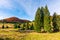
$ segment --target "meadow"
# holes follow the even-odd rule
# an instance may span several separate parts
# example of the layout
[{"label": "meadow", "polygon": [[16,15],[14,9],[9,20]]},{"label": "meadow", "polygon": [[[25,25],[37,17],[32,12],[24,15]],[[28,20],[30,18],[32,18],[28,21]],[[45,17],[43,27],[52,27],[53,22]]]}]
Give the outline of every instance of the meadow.
[{"label": "meadow", "polygon": [[54,33],[42,33],[32,32],[28,32],[22,33],[17,30],[19,29],[0,29],[0,40],[60,40],[60,32]]}]

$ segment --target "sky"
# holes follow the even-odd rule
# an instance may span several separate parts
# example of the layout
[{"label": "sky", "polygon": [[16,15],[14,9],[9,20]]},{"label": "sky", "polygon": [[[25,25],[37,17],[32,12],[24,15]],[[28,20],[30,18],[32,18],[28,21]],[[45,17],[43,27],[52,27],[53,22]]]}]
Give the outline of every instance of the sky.
[{"label": "sky", "polygon": [[41,6],[45,7],[45,5],[47,5],[50,12],[50,16],[51,14],[52,16],[55,11],[59,16],[60,12],[60,0],[0,0],[0,19],[2,19],[12,17],[19,17],[17,18],[23,19],[32,20],[30,21],[34,20],[34,19],[36,12],[36,11],[38,7],[43,7]]}]

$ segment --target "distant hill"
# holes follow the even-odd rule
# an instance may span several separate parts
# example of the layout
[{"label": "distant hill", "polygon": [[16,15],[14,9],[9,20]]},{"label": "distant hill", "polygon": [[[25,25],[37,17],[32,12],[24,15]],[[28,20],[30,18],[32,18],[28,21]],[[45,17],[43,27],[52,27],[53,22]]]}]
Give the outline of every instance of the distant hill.
[{"label": "distant hill", "polygon": [[5,18],[7,19],[0,20],[0,22],[9,22],[7,23],[11,22],[9,23],[14,22],[18,22],[22,23],[29,22],[31,21],[27,20],[20,19],[16,17],[11,17],[9,18]]}]

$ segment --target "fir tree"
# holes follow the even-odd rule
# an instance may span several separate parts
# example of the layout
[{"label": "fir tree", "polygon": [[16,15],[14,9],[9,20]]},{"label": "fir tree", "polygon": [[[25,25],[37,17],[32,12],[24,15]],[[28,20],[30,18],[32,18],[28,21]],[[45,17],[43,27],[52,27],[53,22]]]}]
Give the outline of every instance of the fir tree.
[{"label": "fir tree", "polygon": [[53,26],[54,32],[58,31],[59,29],[58,25],[57,24],[57,14],[55,12],[53,15],[52,23],[53,21]]},{"label": "fir tree", "polygon": [[35,25],[34,29],[38,32],[41,32],[41,19],[40,8],[38,8],[36,13],[35,20]]},{"label": "fir tree", "polygon": [[45,28],[44,27],[44,8],[42,6],[40,11],[42,11],[40,13],[41,17],[40,21],[41,19],[40,23],[41,21],[41,29]]},{"label": "fir tree", "polygon": [[51,32],[50,20],[50,13],[47,6],[45,6],[44,13],[44,30],[47,32]]}]

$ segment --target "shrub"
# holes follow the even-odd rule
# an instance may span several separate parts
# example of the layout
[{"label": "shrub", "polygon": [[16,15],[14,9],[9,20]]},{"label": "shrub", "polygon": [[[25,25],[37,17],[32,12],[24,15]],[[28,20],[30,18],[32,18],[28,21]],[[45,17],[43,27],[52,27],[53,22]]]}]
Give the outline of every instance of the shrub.
[{"label": "shrub", "polygon": [[34,30],[34,28],[33,23],[30,27],[30,30]]},{"label": "shrub", "polygon": [[24,23],[21,28],[21,30],[25,30],[25,23]]},{"label": "shrub", "polygon": [[6,28],[9,28],[7,25]]},{"label": "shrub", "polygon": [[14,23],[14,27],[15,29],[18,28],[16,23],[15,25]]},{"label": "shrub", "polygon": [[20,28],[20,24],[16,25],[19,27],[17,28]]},{"label": "shrub", "polygon": [[0,38],[0,40],[5,40],[2,38]]},{"label": "shrub", "polygon": [[4,29],[4,25],[2,25],[2,29]]}]

